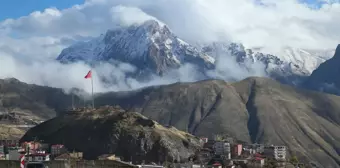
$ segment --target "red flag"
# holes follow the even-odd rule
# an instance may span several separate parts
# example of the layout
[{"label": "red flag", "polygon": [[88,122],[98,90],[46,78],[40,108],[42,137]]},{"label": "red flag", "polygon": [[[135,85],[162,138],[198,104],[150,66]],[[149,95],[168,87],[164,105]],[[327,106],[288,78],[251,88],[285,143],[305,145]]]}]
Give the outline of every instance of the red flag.
[{"label": "red flag", "polygon": [[91,69],[84,78],[87,79],[92,77],[92,74]]}]

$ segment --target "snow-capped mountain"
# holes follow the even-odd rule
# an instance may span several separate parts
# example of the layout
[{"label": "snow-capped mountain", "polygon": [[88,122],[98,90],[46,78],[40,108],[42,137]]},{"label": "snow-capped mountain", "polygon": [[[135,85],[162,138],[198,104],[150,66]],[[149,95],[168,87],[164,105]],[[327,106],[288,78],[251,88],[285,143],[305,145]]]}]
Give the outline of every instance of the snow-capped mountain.
[{"label": "snow-capped mountain", "polygon": [[218,57],[223,56],[230,56],[235,57],[236,62],[246,67],[252,63],[260,62],[264,64],[266,73],[273,78],[280,80],[281,82],[293,84],[299,81],[292,81],[292,78],[306,77],[310,75],[320,64],[332,57],[334,50],[320,51],[311,51],[295,48],[285,48],[277,55],[267,54],[260,49],[248,49],[240,43],[230,43],[216,42],[205,46],[201,48],[202,52],[212,56],[218,61]]},{"label": "snow-capped mountain", "polygon": [[106,34],[90,41],[79,43],[63,50],[57,59],[63,63],[67,63],[77,61],[93,62],[98,61],[116,60],[129,63],[135,66],[140,70],[150,70],[156,74],[160,75],[172,68],[176,68],[185,63],[192,63],[201,67],[210,69],[214,67],[215,59],[206,54],[200,52],[194,47],[188,44],[173,34],[167,26],[159,21],[150,20],[140,25],[135,25],[128,27],[124,27],[107,31]]},{"label": "snow-capped mountain", "polygon": [[105,34],[86,42],[80,42],[69,47],[63,50],[57,59],[63,63],[71,63],[77,61],[84,61],[90,64],[99,61],[104,61],[115,60],[132,64],[138,69],[140,76],[151,73],[162,75],[172,69],[178,68],[185,63],[190,63],[198,66],[202,72],[214,69],[218,61],[223,61],[219,58],[227,56],[234,58],[237,63],[249,71],[252,71],[248,66],[259,62],[264,64],[264,71],[270,76],[282,82],[296,85],[300,78],[307,77],[323,62],[332,57],[334,51],[312,51],[294,48],[286,48],[278,54],[267,54],[262,48],[247,48],[241,44],[220,42],[198,45],[192,45],[185,42],[178,37],[163,23],[153,20],[149,20],[140,25],[135,25],[108,30]]}]

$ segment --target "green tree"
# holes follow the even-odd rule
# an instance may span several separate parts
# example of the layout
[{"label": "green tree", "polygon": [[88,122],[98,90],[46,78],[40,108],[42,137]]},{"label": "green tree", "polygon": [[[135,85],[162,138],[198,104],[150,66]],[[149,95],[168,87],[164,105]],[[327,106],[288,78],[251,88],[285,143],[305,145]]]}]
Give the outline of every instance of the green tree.
[{"label": "green tree", "polygon": [[271,159],[269,158],[265,160],[265,163],[264,168],[276,168],[276,160],[275,159]]},{"label": "green tree", "polygon": [[289,161],[291,164],[296,165],[300,162],[299,161],[297,157],[298,156],[292,156]]}]

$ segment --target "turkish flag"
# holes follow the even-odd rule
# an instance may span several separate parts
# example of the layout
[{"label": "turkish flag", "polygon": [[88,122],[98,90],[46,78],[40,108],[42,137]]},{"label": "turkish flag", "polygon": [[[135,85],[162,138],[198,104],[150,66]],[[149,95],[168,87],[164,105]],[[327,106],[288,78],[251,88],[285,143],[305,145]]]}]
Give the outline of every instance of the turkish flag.
[{"label": "turkish flag", "polygon": [[87,79],[92,77],[92,74],[91,69],[84,78]]}]

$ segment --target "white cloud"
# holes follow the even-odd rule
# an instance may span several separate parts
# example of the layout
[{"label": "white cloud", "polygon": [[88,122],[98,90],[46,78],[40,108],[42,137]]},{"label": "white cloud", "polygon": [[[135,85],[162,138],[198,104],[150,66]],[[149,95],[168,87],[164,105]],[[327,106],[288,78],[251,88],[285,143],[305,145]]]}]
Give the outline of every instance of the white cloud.
[{"label": "white cloud", "polygon": [[[56,58],[61,49],[78,39],[96,36],[117,25],[137,23],[148,18],[156,18],[167,24],[180,37],[190,42],[206,42],[218,40],[224,40],[242,42],[248,47],[263,47],[272,52],[279,51],[282,47],[289,46],[308,49],[334,49],[339,42],[340,38],[340,5],[338,1],[327,2],[321,8],[311,9],[305,4],[299,3],[295,0],[256,0],[259,4],[252,0],[87,0],[84,4],[61,10],[51,8],[35,12],[17,19],[10,19],[0,22],[0,78],[12,76],[28,82],[41,84],[45,81],[51,80],[48,85],[63,87],[58,82],[66,76],[77,86],[82,85],[84,72],[89,68],[81,64],[64,66],[47,60]],[[59,80],[54,81],[49,77],[55,74],[60,74]],[[114,67],[117,72],[126,72],[118,67]],[[37,75],[32,78],[24,77],[30,74]],[[221,66],[226,72],[228,67]],[[240,76],[248,75],[243,72]],[[257,72],[251,75],[261,74]]]}]

